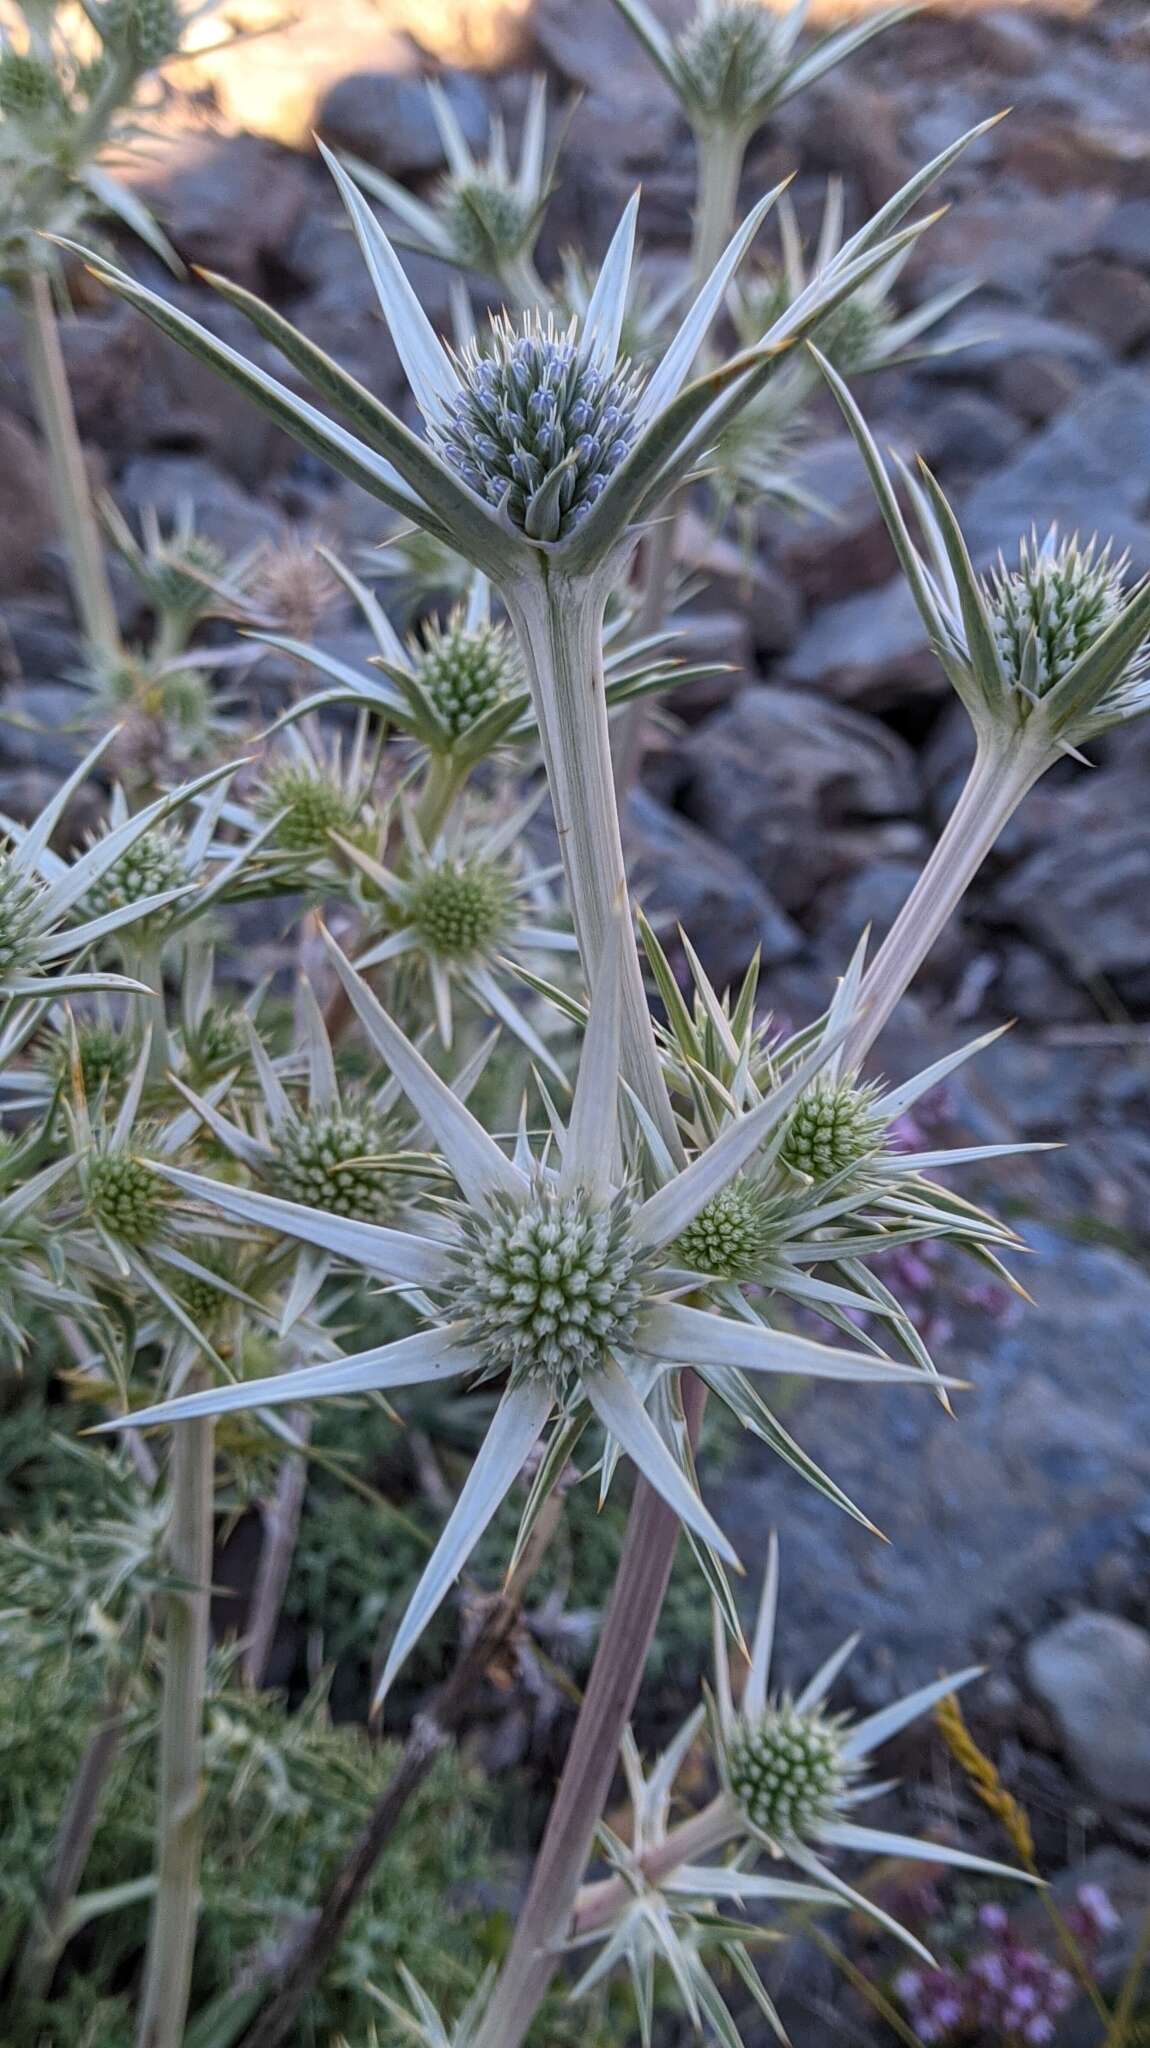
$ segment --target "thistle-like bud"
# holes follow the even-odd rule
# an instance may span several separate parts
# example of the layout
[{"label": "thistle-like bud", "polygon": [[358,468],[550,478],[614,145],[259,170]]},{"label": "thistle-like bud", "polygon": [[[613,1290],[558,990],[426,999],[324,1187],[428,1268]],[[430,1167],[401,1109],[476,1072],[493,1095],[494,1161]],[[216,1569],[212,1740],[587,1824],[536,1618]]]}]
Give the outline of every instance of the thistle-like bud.
[{"label": "thistle-like bud", "polygon": [[101,1088],[116,1095],[126,1084],[135,1055],[131,1040],[123,1033],[103,1021],[80,1018],[75,1025],[75,1048],[66,1035],[54,1036],[44,1052],[44,1063],[53,1080],[67,1091],[70,1087],[76,1063],[86,1098],[92,1099]]},{"label": "thistle-like bud", "polygon": [[698,112],[715,120],[736,125],[751,119],[762,102],[771,95],[783,72],[788,47],[780,33],[780,18],[757,0],[733,0],[712,10],[701,10],[677,39],[676,51],[683,84]]},{"label": "thistle-like bud", "polygon": [[469,1324],[467,1342],[489,1361],[491,1371],[508,1370],[516,1380],[545,1378],[561,1392],[570,1380],[594,1370],[608,1349],[628,1348],[642,1302],[642,1257],[629,1240],[627,1206],[620,1200],[595,1208],[581,1192],[567,1197],[540,1183],[522,1208],[495,1199],[479,1216],[468,1210],[461,1219],[460,1282],[450,1296],[451,1313]]},{"label": "thistle-like bud", "polygon": [[410,920],[430,950],[447,959],[461,960],[490,951],[509,927],[514,901],[512,884],[504,869],[490,861],[474,859],[457,862],[445,860],[424,871],[413,884],[409,913]]},{"label": "thistle-like bud", "polygon": [[725,1762],[729,1787],[751,1828],[774,1843],[808,1836],[833,1813],[849,1781],[836,1723],[817,1712],[800,1713],[790,1702],[771,1703],[754,1723],[739,1721],[729,1741]]},{"label": "thistle-like bud", "polygon": [[213,1075],[226,1066],[247,1064],[250,1048],[243,1014],[221,1003],[211,1003],[193,1029],[186,1034],[185,1049],[191,1070],[197,1075]]},{"label": "thistle-like bud", "polygon": [[200,1274],[180,1274],[178,1291],[179,1299],[192,1320],[201,1331],[210,1331],[231,1298],[220,1286],[214,1285],[208,1275],[217,1275],[221,1279],[234,1280],[233,1263],[223,1254],[211,1251],[200,1253],[197,1246],[197,1263],[204,1271]]},{"label": "thistle-like bud", "polygon": [[740,1175],[712,1197],[676,1242],[675,1256],[694,1272],[737,1281],[753,1279],[770,1251],[767,1197],[755,1183]]},{"label": "thistle-like bud", "polygon": [[1099,550],[1095,538],[1082,548],[1076,536],[1060,541],[1053,527],[1042,544],[1034,531],[1020,541],[1018,567],[1009,569],[1001,555],[997,570],[985,581],[986,598],[1003,667],[1011,683],[1042,696],[1056,684],[1122,612],[1129,555],[1114,556],[1111,542]]},{"label": "thistle-like bud", "polygon": [[314,536],[289,530],[259,554],[246,592],[252,610],[266,619],[278,631],[298,640],[310,640],[338,604],[344,588]]},{"label": "thistle-like bud", "polygon": [[464,390],[452,403],[449,419],[435,430],[441,453],[473,491],[498,508],[532,540],[559,542],[585,516],[627,454],[635,438],[634,411],[640,380],[624,365],[606,369],[580,354],[573,327],[561,332],[553,320],[531,315],[514,322],[506,315],[492,321],[489,342],[471,344],[456,364]]},{"label": "thistle-like bud", "polygon": [[318,1108],[300,1115],[282,1126],[275,1135],[276,1159],[274,1173],[277,1191],[288,1199],[338,1215],[376,1223],[390,1221],[394,1212],[394,1204],[380,1168],[356,1163],[395,1150],[394,1142],[383,1120],[366,1108],[354,1111]]},{"label": "thistle-like bud", "polygon": [[169,1197],[165,1184],[143,1161],[125,1153],[107,1152],[92,1157],[87,1174],[87,1200],[90,1213],[112,1235],[136,1244],[146,1243],[157,1235]]},{"label": "thistle-like bud", "polygon": [[215,601],[210,585],[226,570],[226,557],[222,549],[204,535],[192,532],[177,546],[168,546],[160,557],[147,565],[146,582],[149,595],[158,610],[175,616],[187,623],[192,623],[210,609]]},{"label": "thistle-like bud", "polygon": [[51,65],[32,53],[7,48],[0,53],[0,114],[16,121],[35,122],[60,110],[63,102],[59,81]]},{"label": "thistle-like bud", "polygon": [[138,70],[148,70],[162,63],[179,48],[184,26],[181,10],[176,0],[104,0],[99,23],[101,36],[106,46],[126,55]]},{"label": "thistle-like bud", "polygon": [[93,915],[100,915],[178,887],[187,879],[182,841],[178,833],[158,824],[142,834],[91,887],[87,894],[86,905]]},{"label": "thistle-like bud", "polygon": [[261,817],[274,817],[280,813],[274,835],[276,847],[295,854],[312,855],[330,852],[330,833],[334,831],[353,837],[357,821],[355,806],[339,782],[300,761],[278,762],[268,774],[266,784],[256,798],[255,809]]},{"label": "thistle-like bud", "polygon": [[519,257],[532,237],[537,209],[534,204],[526,204],[513,187],[495,177],[480,175],[446,180],[439,196],[439,211],[458,263],[494,277]]},{"label": "thistle-like bud", "polygon": [[35,877],[20,872],[7,854],[0,852],[0,977],[18,975],[30,964],[39,918],[40,903],[46,892],[42,883]]},{"label": "thistle-like bud", "polygon": [[784,1138],[781,1155],[786,1164],[817,1182],[827,1180],[861,1164],[881,1147],[884,1127],[873,1111],[874,1091],[846,1082],[822,1081],[814,1083],[797,1102]]},{"label": "thistle-like bud", "polygon": [[425,624],[418,642],[411,643],[415,679],[454,738],[459,738],[470,726],[509,695],[519,685],[521,672],[517,655],[505,627],[496,623],[468,629],[463,608],[456,608],[442,628],[436,621]]}]

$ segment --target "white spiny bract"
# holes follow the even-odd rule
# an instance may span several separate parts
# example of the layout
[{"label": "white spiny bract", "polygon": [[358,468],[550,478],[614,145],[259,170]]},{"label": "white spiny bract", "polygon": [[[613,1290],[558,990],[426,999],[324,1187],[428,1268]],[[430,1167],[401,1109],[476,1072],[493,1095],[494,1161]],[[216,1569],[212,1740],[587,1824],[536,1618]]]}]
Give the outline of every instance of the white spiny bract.
[{"label": "white spiny bract", "polygon": [[456,360],[460,389],[442,426],[432,430],[441,452],[467,485],[534,541],[559,542],[584,519],[634,445],[640,377],[627,366],[585,356],[574,321],[563,331],[551,315],[528,314],[515,319],[503,314],[492,320],[488,337],[472,342]]},{"label": "white spiny bract", "polygon": [[[996,570],[983,583],[999,654],[1010,683],[1031,694],[1046,695],[1119,617],[1126,599],[1125,581],[1129,563],[1129,552],[1115,555],[1111,542],[1100,548],[1095,537],[1082,547],[1077,535],[1062,539],[1054,526],[1040,543],[1036,532],[1020,540],[1017,566],[1009,566],[1001,556]],[[1119,680],[1119,687],[1150,674],[1150,640],[1138,650]]]},{"label": "white spiny bract", "polygon": [[758,0],[700,0],[695,14],[678,33],[672,34],[644,0],[616,0],[617,6],[679,98],[685,112],[699,134],[723,130],[746,141],[774,108],[825,74],[848,54],[904,16],[905,8],[874,15],[800,48],[808,0],[798,0],[780,12]]},{"label": "white spiny bract", "polygon": [[921,537],[921,547],[913,538],[880,453],[847,386],[824,356],[810,351],[830,385],[863,457],[902,569],[939,660],[970,716],[982,754],[1015,774],[1000,777],[1010,807],[1062,755],[1150,707],[1150,575],[1126,585],[1127,558],[1107,543],[1061,539],[1054,526],[1039,543],[1036,530],[1020,541],[1018,567],[1008,566],[1004,556],[988,576],[977,574],[951,505],[924,464],[917,478],[899,464]]},{"label": "white spiny bract", "polygon": [[553,181],[555,153],[546,149],[546,79],[534,79],[527,103],[518,165],[512,170],[504,124],[500,117],[493,118],[488,155],[477,159],[466,140],[446,92],[436,80],[426,87],[448,168],[428,201],[415,197],[409,190],[370,165],[350,156],[344,160],[362,187],[389,207],[397,239],[451,264],[498,279],[513,299],[532,304],[545,302],[547,294],[531,265],[532,252]]},{"label": "white spiny bract", "polygon": [[412,809],[401,803],[392,866],[337,836],[336,845],[352,868],[356,900],[368,937],[356,961],[361,970],[393,961],[419,970],[429,983],[437,1033],[448,1049],[455,1040],[455,1004],[458,993],[508,1026],[540,1065],[562,1082],[562,1072],[523,1008],[506,990],[507,968],[541,953],[574,953],[574,936],[555,928],[549,876],[524,866],[521,836],[538,806],[534,798],[483,827],[460,805],[427,844]]},{"label": "white spiny bract", "polygon": [[[623,1450],[713,1554],[733,1563],[732,1546],[707,1511],[664,1404],[646,1405],[658,1382],[686,1364],[715,1375],[716,1389],[744,1415],[754,1403],[749,1389],[739,1405],[744,1375],[783,1373],[923,1387],[932,1383],[918,1367],[896,1365],[873,1352],[839,1351],[758,1323],[682,1305],[674,1245],[696,1216],[769,1140],[826,1057],[817,1049],[783,1086],[725,1132],[702,1157],[641,1200],[625,1158],[632,1147],[623,1122],[619,1069],[621,934],[616,930],[602,962],[566,1129],[554,1118],[557,1161],[534,1155],[523,1132],[510,1158],[431,1069],[329,939],[328,952],[347,996],[373,1044],[440,1152],[462,1200],[406,1214],[397,1228],[379,1227],[163,1166],[159,1170],[183,1192],[239,1223],[270,1228],[412,1291],[425,1323],[416,1334],[337,1362],[184,1396],[135,1418],[170,1422],[346,1392],[507,1374],[490,1430],[392,1644],[380,1687],[385,1692],[551,1420],[563,1431],[598,1418],[613,1445],[611,1469]],[[191,1098],[206,1125],[257,1171],[264,1152],[205,1100]],[[263,1085],[274,1099],[283,1087],[253,1039]],[[328,1071],[318,1042],[312,1059]]]},{"label": "white spiny bract", "polygon": [[743,1695],[737,1707],[733,1701],[722,1620],[715,1611],[715,1688],[709,1723],[724,1791],[708,1810],[715,1845],[735,1836],[759,1842],[774,1856],[782,1855],[925,1957],[921,1943],[872,1900],[852,1889],[820,1852],[843,1850],[869,1856],[929,1861],[1032,1883],[1027,1873],[952,1847],[859,1824],[852,1816],[859,1805],[890,1788],[865,1783],[871,1753],[947,1696],[982,1674],[973,1666],[937,1680],[862,1719],[827,1713],[826,1700],[858,1639],[852,1636],[828,1657],[798,1694],[774,1695],[770,1683],[778,1593],[778,1548],[772,1537]]}]

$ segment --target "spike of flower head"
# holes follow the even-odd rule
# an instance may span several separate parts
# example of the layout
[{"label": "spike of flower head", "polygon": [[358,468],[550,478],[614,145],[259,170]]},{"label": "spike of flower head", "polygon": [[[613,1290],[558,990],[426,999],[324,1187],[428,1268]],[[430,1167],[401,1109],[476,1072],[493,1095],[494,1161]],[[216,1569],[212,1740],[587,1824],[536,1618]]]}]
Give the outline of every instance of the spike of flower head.
[{"label": "spike of flower head", "polygon": [[178,49],[183,32],[183,16],[177,0],[103,0],[99,15],[99,29],[106,47],[124,55],[140,71],[149,70],[161,64]]},{"label": "spike of flower head", "polygon": [[431,701],[437,715],[453,738],[460,738],[476,721],[522,687],[522,665],[506,627],[497,621],[468,626],[465,606],[456,606],[443,626],[437,621],[426,622],[419,635],[409,643],[416,683]]},{"label": "spike of flower head", "polygon": [[815,1711],[800,1712],[786,1699],[768,1705],[753,1723],[740,1723],[726,1751],[726,1770],[730,1790],[752,1830],[777,1844],[791,1836],[806,1837],[834,1813],[849,1785],[850,1768],[842,1753],[841,1722]]},{"label": "spike of flower head", "polygon": [[769,1252],[771,1243],[769,1200],[764,1190],[754,1179],[741,1174],[713,1196],[678,1240],[674,1251],[683,1264],[695,1272],[736,1281],[755,1278]]},{"label": "spike of flower head", "polygon": [[525,1204],[493,1203],[483,1219],[462,1218],[461,1280],[451,1289],[450,1311],[467,1325],[468,1340],[490,1360],[492,1371],[508,1371],[513,1382],[542,1381],[563,1397],[573,1381],[599,1367],[616,1349],[630,1350],[642,1301],[645,1264],[629,1235],[630,1205],[622,1197],[606,1208],[595,1206],[581,1193],[564,1196],[540,1181]]},{"label": "spike of flower head", "polygon": [[269,772],[256,804],[258,815],[279,818],[274,831],[276,844],[292,853],[327,852],[331,831],[352,832],[357,818],[345,791],[335,782],[298,761],[277,763]]},{"label": "spike of flower head", "polygon": [[641,379],[625,365],[607,365],[580,349],[575,323],[563,331],[551,316],[526,315],[516,320],[505,314],[493,319],[488,340],[471,342],[457,360],[461,389],[436,437],[442,453],[468,485],[533,540],[559,542],[580,523],[625,458],[636,436],[635,409]]},{"label": "spike of flower head", "polygon": [[788,1165],[816,1181],[828,1180],[862,1164],[880,1148],[884,1134],[884,1122],[873,1113],[878,1091],[846,1080],[823,1079],[815,1083],[796,1104],[783,1141],[782,1156]]},{"label": "spike of flower head", "polygon": [[184,842],[178,832],[163,825],[156,825],[134,842],[93,885],[87,900],[91,913],[97,915],[127,906],[178,887],[187,880]]},{"label": "spike of flower head", "polygon": [[443,859],[429,866],[414,882],[408,914],[410,921],[432,952],[452,961],[490,952],[511,927],[515,897],[513,880],[504,865],[477,857],[463,860]]},{"label": "spike of flower head", "polygon": [[8,47],[0,50],[0,114],[16,122],[36,123],[61,111],[63,100],[59,80],[51,64],[33,52]]},{"label": "spike of flower head", "polygon": [[782,77],[793,40],[787,20],[757,0],[721,0],[721,5],[703,6],[676,39],[675,50],[685,95],[700,116],[737,125],[755,117],[761,107],[771,99]]},{"label": "spike of flower head", "polygon": [[111,1236],[142,1245],[154,1239],[160,1229],[171,1198],[171,1190],[142,1158],[121,1148],[98,1151],[88,1164],[86,1176],[86,1199],[89,1213]]},{"label": "spike of flower head", "polygon": [[[1054,526],[1040,544],[1036,532],[1020,540],[1017,567],[1009,567],[1001,555],[997,568],[983,583],[1000,656],[1010,682],[1041,696],[1051,690],[1122,613],[1129,554],[1115,555],[1111,542],[1100,548],[1095,538],[1081,547],[1077,535],[1062,539]],[[1148,641],[1130,665],[1150,670],[1150,645]]]},{"label": "spike of flower head", "polygon": [[385,1178],[367,1162],[395,1150],[395,1140],[384,1118],[369,1108],[319,1105],[288,1119],[275,1133],[272,1180],[277,1192],[289,1199],[326,1210],[331,1214],[380,1223],[390,1220],[395,1208]]}]

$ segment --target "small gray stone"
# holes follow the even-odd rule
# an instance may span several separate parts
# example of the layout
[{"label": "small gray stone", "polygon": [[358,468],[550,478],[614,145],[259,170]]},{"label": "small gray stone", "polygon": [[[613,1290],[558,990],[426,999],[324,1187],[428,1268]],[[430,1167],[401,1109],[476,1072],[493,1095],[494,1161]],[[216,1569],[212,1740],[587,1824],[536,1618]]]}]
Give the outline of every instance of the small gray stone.
[{"label": "small gray stone", "polygon": [[22,588],[30,580],[41,549],[54,529],[45,456],[35,439],[19,420],[7,413],[0,415],[0,581],[0,594],[6,595]]},{"label": "small gray stone", "polygon": [[1051,1713],[1076,1768],[1099,1797],[1138,1812],[1150,1812],[1150,1634],[1114,1614],[1086,1611],[1070,1616],[1044,1632],[1027,1647],[1026,1670],[1029,1683]]},{"label": "small gray stone", "polygon": [[1057,281],[1053,301],[1056,309],[1096,335],[1117,354],[1124,355],[1139,347],[1150,334],[1150,281],[1135,268],[1098,257],[1091,257],[1068,267]]},{"label": "small gray stone", "polygon": [[281,259],[309,196],[309,174],[304,158],[259,136],[241,134],[209,140],[193,157],[159,182],[149,182],[141,194],[157,213],[179,254],[189,263],[208,266],[251,288],[261,288],[269,267]]},{"label": "small gray stone", "polygon": [[[317,117],[317,127],[326,142],[349,150],[367,162],[401,180],[431,174],[444,168],[444,151],[424,80],[384,71],[362,71],[341,80],[324,96]],[[488,131],[488,107],[483,87],[476,78],[460,71],[446,70],[436,75],[469,144],[476,152],[485,148]]]},{"label": "small gray stone", "polygon": [[1113,370],[1071,409],[1027,443],[1013,463],[975,487],[964,508],[963,525],[971,552],[978,564],[994,560],[999,550],[1013,554],[1019,538],[1035,525],[1042,531],[1055,520],[1063,531],[1113,536],[1119,548],[1129,546],[1139,573],[1150,561],[1147,476],[1150,472],[1150,379],[1132,368]]},{"label": "small gray stone", "polygon": [[632,882],[649,915],[658,922],[660,912],[673,922],[662,936],[673,957],[677,947],[673,926],[680,921],[718,988],[738,983],[755,948],[761,946],[765,965],[772,966],[794,959],[803,949],[802,934],[745,864],[657,802],[646,790],[638,789],[631,796],[628,815],[628,841]]},{"label": "small gray stone", "polygon": [[840,700],[876,712],[907,701],[942,696],[947,691],[945,677],[929,647],[927,631],[906,582],[900,575],[876,590],[863,592],[823,608],[815,617],[785,660],[783,673],[787,683],[823,686]]},{"label": "small gray stone", "polygon": [[1096,246],[1099,254],[1144,271],[1150,271],[1150,199],[1134,199],[1120,202],[1103,222],[1097,237]]}]

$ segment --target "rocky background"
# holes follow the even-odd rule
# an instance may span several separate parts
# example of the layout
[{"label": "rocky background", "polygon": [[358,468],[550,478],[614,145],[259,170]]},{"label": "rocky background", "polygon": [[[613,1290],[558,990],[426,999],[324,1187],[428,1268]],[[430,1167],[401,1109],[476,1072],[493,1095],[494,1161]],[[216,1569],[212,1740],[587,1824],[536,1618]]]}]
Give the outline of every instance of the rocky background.
[{"label": "rocky background", "polygon": [[[781,1522],[788,1596],[784,1649],[804,1664],[854,1625],[868,1631],[856,1681],[861,1702],[976,1655],[993,1662],[978,1722],[1035,1817],[1048,1867],[1087,1862],[1124,1901],[1144,1897],[1150,1832],[1150,1101],[1150,731],[1133,727],[1050,776],[1025,804],[881,1054],[892,1074],[997,1021],[1018,1020],[936,1112],[951,1134],[1067,1139],[1067,1148],[994,1169],[993,1196],[1025,1229],[1033,1308],[977,1297],[944,1269],[915,1275],[946,1366],[974,1382],[954,1424],[936,1406],[823,1392],[803,1420],[804,1441],[894,1539],[883,1549],[806,1492],[737,1462],[723,1480],[744,1556]],[[972,275],[981,286],[948,329],[969,346],[869,381],[861,396],[880,443],[924,453],[959,506],[975,555],[984,563],[1034,523],[1114,536],[1141,572],[1150,562],[1150,24],[1139,3],[1069,19],[1027,11],[923,16],[880,40],[760,137],[748,167],[746,200],[796,165],[800,218],[816,221],[828,173],[845,178],[852,217],[882,201],[913,167],[997,107],[1014,110],[949,179],[951,210],[924,241],[902,283],[909,303]],[[688,529],[713,578],[687,622],[692,645],[731,667],[671,706],[678,721],[656,731],[629,817],[637,879],[657,907],[683,917],[715,977],[734,975],[761,944],[770,999],[790,1018],[818,1004],[864,923],[886,929],[952,801],[968,750],[964,721],[924,643],[853,446],[828,409],[799,459],[800,482],[826,506],[825,517],[762,513],[748,559]],[[83,296],[66,332],[67,360],[91,461],[127,512],[194,503],[199,524],[230,549],[301,522],[348,551],[379,537],[373,502],[322,472],[250,407],[125,308]],[[203,84],[177,114],[165,162],[141,181],[179,251],[260,290],[390,402],[403,404],[402,379],[332,186],[311,154],[228,124]],[[644,240],[656,271],[685,244],[692,188],[691,140],[673,102],[606,0],[545,0],[518,20],[511,68],[444,72],[460,121],[477,145],[496,106],[515,124],[532,68],[550,72],[559,98],[580,91],[541,257],[546,267],[569,242],[599,253],[625,196],[642,180]],[[76,755],[83,702],[42,457],[32,434],[11,309],[0,296],[0,811],[29,814]],[[381,68],[328,77],[304,122],[418,188],[440,170],[438,143],[417,76],[420,53],[400,44]],[[164,287],[224,335],[233,315],[190,281]],[[425,304],[448,324],[445,273],[412,258]],[[371,651],[349,616],[326,633],[345,656]],[[954,1785],[923,1782],[917,1792],[930,1813],[961,1799]],[[151,258],[133,249],[134,267],[159,284]]]}]

